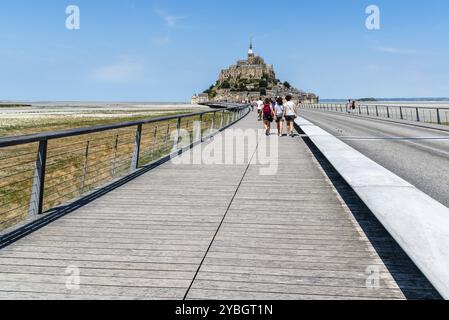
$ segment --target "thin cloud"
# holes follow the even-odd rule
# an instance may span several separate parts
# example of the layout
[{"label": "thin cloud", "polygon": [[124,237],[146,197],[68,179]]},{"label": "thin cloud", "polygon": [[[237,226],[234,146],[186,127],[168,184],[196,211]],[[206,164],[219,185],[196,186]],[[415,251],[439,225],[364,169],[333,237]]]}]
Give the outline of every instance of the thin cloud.
[{"label": "thin cloud", "polygon": [[122,57],[116,62],[112,64],[105,66],[100,67],[94,70],[91,75],[91,78],[95,80],[100,82],[117,83],[128,83],[140,80],[144,74],[144,67],[143,63],[135,59]]},{"label": "thin cloud", "polygon": [[157,36],[153,37],[150,39],[151,41],[154,45],[158,45],[160,46],[165,45],[171,42],[171,38],[169,34],[162,36]]},{"label": "thin cloud", "polygon": [[378,47],[377,50],[381,52],[392,54],[405,55],[436,55],[437,53],[435,52],[419,50],[410,49],[406,49],[394,47]]},{"label": "thin cloud", "polygon": [[178,16],[170,14],[163,10],[159,9],[155,9],[154,11],[157,16],[163,21],[164,30],[164,34],[160,35],[153,36],[150,40],[153,45],[159,46],[163,46],[171,43],[173,30],[179,28],[180,22],[186,18],[185,16]]},{"label": "thin cloud", "polygon": [[159,9],[155,9],[155,13],[162,19],[166,28],[172,29],[177,27],[180,21],[184,20],[186,18],[183,16],[176,16],[168,13],[163,10]]}]

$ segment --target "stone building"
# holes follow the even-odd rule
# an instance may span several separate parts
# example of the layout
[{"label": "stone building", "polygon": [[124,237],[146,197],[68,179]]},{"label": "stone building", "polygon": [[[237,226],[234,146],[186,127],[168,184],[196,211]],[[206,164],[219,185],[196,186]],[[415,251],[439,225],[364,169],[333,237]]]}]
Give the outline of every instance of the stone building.
[{"label": "stone building", "polygon": [[191,102],[192,104],[196,104],[207,103],[209,101],[209,97],[207,93],[203,93],[199,94],[196,94],[192,97]]},{"label": "stone building", "polygon": [[242,79],[253,80],[259,80],[265,77],[267,79],[273,81],[276,79],[273,65],[267,65],[262,57],[254,55],[254,52],[252,42],[248,51],[248,58],[245,60],[239,60],[236,65],[232,65],[227,69],[221,71],[219,78],[218,85],[221,86],[226,81],[230,83],[230,84],[238,82],[238,80]]}]

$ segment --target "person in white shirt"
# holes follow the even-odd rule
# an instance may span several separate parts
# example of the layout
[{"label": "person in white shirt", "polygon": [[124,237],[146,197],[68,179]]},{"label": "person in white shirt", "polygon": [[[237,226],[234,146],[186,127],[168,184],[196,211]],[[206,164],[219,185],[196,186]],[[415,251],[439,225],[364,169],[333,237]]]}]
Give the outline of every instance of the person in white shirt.
[{"label": "person in white shirt", "polygon": [[279,137],[282,137],[283,125],[284,118],[285,114],[285,108],[283,102],[283,98],[281,97],[277,97],[276,102],[274,109],[275,116],[277,125],[278,133]]},{"label": "person in white shirt", "polygon": [[296,113],[295,108],[296,110],[296,105],[292,100],[292,96],[287,94],[286,99],[287,101],[284,105],[285,111],[285,119],[287,123],[287,132],[289,136],[294,137],[294,126],[293,124],[297,116]]},{"label": "person in white shirt", "polygon": [[259,116],[258,120],[261,121],[262,121],[262,111],[264,104],[264,100],[263,102],[261,96],[257,102],[256,101],[257,106],[258,116]]}]

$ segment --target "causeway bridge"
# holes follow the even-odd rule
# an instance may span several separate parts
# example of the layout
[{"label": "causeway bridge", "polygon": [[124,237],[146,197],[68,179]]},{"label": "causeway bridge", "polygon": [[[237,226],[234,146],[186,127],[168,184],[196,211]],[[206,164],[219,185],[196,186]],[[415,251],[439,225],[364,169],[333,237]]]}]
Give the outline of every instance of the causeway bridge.
[{"label": "causeway bridge", "polygon": [[[131,123],[0,140],[1,204],[0,299],[226,299],[287,300],[310,299],[435,299],[448,298],[447,263],[447,208],[431,199],[384,168],[380,168],[350,147],[304,118],[296,119],[298,134],[294,137],[265,136],[254,112],[246,105],[226,105],[202,113]],[[227,156],[231,161],[205,163],[204,154],[220,159]],[[418,209],[425,202],[426,210]],[[422,222],[424,213],[429,220]]]}]

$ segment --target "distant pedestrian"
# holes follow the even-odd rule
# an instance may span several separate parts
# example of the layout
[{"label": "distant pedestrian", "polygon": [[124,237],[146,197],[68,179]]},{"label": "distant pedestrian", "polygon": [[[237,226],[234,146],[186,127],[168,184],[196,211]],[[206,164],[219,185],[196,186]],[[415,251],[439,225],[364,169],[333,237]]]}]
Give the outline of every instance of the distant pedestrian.
[{"label": "distant pedestrian", "polygon": [[278,133],[279,137],[282,137],[283,131],[283,124],[285,113],[285,108],[284,106],[282,97],[278,97],[276,100],[276,103],[274,108],[275,118],[276,120]]},{"label": "distant pedestrian", "polygon": [[257,106],[258,118],[259,121],[262,121],[262,111],[264,103],[262,100],[262,98],[261,96],[257,102],[256,101]]},{"label": "distant pedestrian", "polygon": [[292,100],[292,96],[287,94],[286,98],[287,102],[284,105],[285,111],[285,119],[287,123],[287,132],[289,136],[294,137],[294,122],[297,117],[296,111],[295,110],[296,106],[294,102]]},{"label": "distant pedestrian", "polygon": [[256,101],[254,100],[250,102],[251,111],[253,112],[255,109],[257,105]]},{"label": "distant pedestrian", "polygon": [[266,134],[268,137],[271,133],[271,123],[273,122],[274,118],[274,113],[273,108],[271,104],[271,100],[268,98],[266,98],[264,102],[264,105],[262,110],[264,123],[264,128],[266,132]]},{"label": "distant pedestrian", "polygon": [[351,108],[354,113],[356,109],[356,102],[354,99],[351,104]]},{"label": "distant pedestrian", "polygon": [[349,99],[347,104],[346,107],[348,113],[351,113],[352,104],[351,101],[352,103],[351,99]]}]

